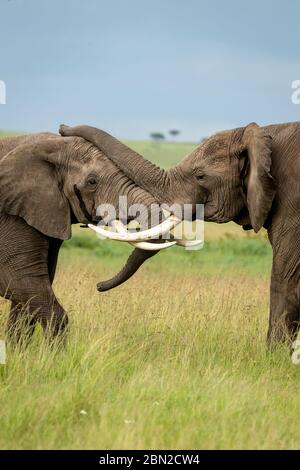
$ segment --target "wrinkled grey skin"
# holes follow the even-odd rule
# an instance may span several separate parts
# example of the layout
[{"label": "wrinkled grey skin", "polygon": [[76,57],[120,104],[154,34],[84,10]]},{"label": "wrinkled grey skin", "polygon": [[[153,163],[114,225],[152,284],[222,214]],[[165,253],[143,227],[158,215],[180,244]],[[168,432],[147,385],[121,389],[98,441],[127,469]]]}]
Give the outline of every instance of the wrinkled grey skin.
[{"label": "wrinkled grey skin", "polygon": [[131,179],[139,186],[152,194],[159,202],[178,203],[205,204],[205,220],[221,223],[233,220],[247,229],[253,228],[257,233],[263,225],[267,229],[273,252],[273,262],[270,295],[270,312],[268,336],[268,342],[293,341],[298,333],[300,316],[300,162],[300,122],[260,127],[253,123],[245,127],[217,133],[200,145],[177,166],[168,171],[159,168],[135,153],[123,151],[114,143],[107,141],[106,134],[96,129],[85,126],[61,129],[64,135],[77,135],[85,138],[106,151],[110,145],[110,159]]},{"label": "wrinkled grey skin", "polygon": [[[152,195],[138,187],[99,150],[95,146],[83,139],[74,137],[64,137],[45,133],[0,139],[0,295],[11,300],[11,308],[6,332],[12,340],[18,341],[26,330],[26,339],[32,335],[36,322],[40,321],[45,332],[52,338],[65,331],[68,323],[68,318],[65,311],[56,298],[52,288],[58,254],[62,242],[71,237],[71,223],[80,223],[96,222],[96,207],[102,203],[109,203],[117,207],[119,195],[128,196],[128,204],[141,203],[148,207],[156,202]],[[152,256],[151,252],[134,250],[135,265]]]}]

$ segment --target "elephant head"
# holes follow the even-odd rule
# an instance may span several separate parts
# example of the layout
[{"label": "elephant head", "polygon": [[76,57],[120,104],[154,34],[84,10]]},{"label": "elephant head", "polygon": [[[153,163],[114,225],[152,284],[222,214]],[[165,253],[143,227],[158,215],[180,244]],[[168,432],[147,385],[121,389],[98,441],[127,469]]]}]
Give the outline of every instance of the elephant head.
[{"label": "elephant head", "polygon": [[[271,172],[271,162],[272,140],[270,135],[256,124],[252,123],[245,127],[217,133],[198,146],[176,166],[168,170],[161,169],[138,154],[129,149],[125,152],[123,145],[115,139],[108,139],[108,134],[98,129],[87,126],[80,126],[72,128],[62,126],[60,130],[62,135],[80,136],[91,142],[104,152],[116,166],[141,188],[152,195],[159,203],[175,204],[191,204],[196,215],[196,204],[204,204],[204,220],[222,223],[233,220],[246,228],[252,228],[257,232],[266,222],[275,193],[275,185]],[[120,272],[109,284],[109,288],[120,284]],[[133,260],[129,259],[124,269],[129,266],[130,270],[134,272]]]},{"label": "elephant head", "polygon": [[[162,218],[161,210],[153,196],[138,186],[107,158],[105,154],[92,144],[81,138],[62,138],[52,134],[36,134],[34,135],[17,137],[11,149],[7,144],[7,151],[0,153],[0,210],[8,214],[21,217],[30,225],[47,236],[63,240],[70,238],[72,222],[90,223],[97,222],[104,217],[107,223],[122,216],[127,221],[138,217],[142,229],[138,235],[128,235],[128,241],[139,241],[149,237],[149,233],[160,235],[167,227],[172,225],[171,221],[165,221],[145,232],[149,224],[149,216],[158,223]],[[135,208],[138,214],[126,212],[127,207],[119,204],[121,195],[126,200],[129,208]],[[114,208],[114,214],[109,213],[110,208]],[[127,241],[126,236],[120,236],[123,241]],[[104,213],[98,212],[100,207]]]},{"label": "elephant head", "polygon": [[[121,217],[118,212],[119,202],[119,196],[127,196],[128,207],[137,204],[144,208],[144,212],[138,216],[143,230],[138,233],[139,240],[143,239],[144,227],[148,227],[148,217],[151,209],[153,217],[153,207],[157,212],[156,221],[162,215],[155,199],[151,194],[139,187],[111,162],[107,155],[92,144],[81,138],[67,137],[63,138],[54,134],[37,134],[35,135],[17,137],[12,146],[8,140],[7,151],[0,154],[0,210],[7,214],[21,217],[30,225],[47,236],[63,240],[70,238],[71,234],[71,223],[80,222],[85,224],[98,222],[99,218],[97,211],[99,205],[109,205],[116,208],[116,218]],[[136,270],[145,260],[152,256],[156,252],[137,249],[133,253],[131,257]],[[122,272],[122,283],[133,273],[128,265]],[[160,225],[153,228],[159,233]],[[125,152],[128,156],[129,149],[124,146]]]}]

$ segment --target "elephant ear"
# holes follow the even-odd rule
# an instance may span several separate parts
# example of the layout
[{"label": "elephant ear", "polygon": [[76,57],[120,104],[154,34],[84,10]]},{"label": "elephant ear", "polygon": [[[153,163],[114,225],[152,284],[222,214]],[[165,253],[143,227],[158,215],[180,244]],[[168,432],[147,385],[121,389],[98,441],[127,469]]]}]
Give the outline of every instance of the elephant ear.
[{"label": "elephant ear", "polygon": [[256,123],[251,123],[244,130],[242,141],[242,150],[247,151],[249,165],[249,169],[247,177],[247,203],[251,224],[255,232],[258,232],[265,222],[272,205],[273,199],[275,195],[275,182],[270,172],[271,168],[272,138],[261,128]]},{"label": "elephant ear", "polygon": [[54,139],[52,138],[18,146],[2,158],[0,162],[0,212],[21,217],[31,226],[48,236],[64,240],[71,237],[71,216],[69,203],[62,191],[62,183],[59,179],[59,168],[62,163],[62,148],[65,144],[64,139],[60,138]]}]

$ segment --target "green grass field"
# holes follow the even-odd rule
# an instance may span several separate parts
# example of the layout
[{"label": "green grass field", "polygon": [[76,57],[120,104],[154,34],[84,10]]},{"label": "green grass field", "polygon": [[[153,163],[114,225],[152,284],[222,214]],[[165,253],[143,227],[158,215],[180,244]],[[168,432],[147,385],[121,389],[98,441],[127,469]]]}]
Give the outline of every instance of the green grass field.
[{"label": "green grass field", "polygon": [[[112,275],[122,266],[131,249],[121,244],[99,240],[91,233],[76,226],[72,240],[66,243],[61,251],[54,291],[69,313],[71,324],[68,346],[63,350],[50,349],[44,344],[39,329],[27,350],[8,351],[7,364],[0,367],[0,448],[5,449],[114,449],[174,449],[242,449],[299,448],[300,430],[297,422],[300,406],[298,391],[300,379],[300,366],[292,365],[287,349],[279,349],[271,354],[266,352],[265,344],[268,316],[268,298],[271,251],[264,233],[254,236],[231,224],[219,226],[207,223],[204,250],[189,253],[177,247],[166,251],[149,260],[131,280],[117,289],[100,295],[95,288],[97,281]],[[189,144],[130,142],[135,148],[162,165],[169,166],[183,157],[193,146]],[[1,298],[0,338],[3,337],[9,304]]]}]

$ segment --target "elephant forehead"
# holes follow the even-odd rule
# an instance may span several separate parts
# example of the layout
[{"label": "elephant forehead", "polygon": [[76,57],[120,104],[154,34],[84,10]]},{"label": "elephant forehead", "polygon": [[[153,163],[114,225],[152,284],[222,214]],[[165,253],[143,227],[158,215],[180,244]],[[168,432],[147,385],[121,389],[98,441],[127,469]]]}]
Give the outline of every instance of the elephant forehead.
[{"label": "elephant forehead", "polygon": [[230,134],[224,134],[222,133],[211,138],[207,140],[204,146],[202,159],[205,163],[214,164],[219,164],[221,165],[227,162],[227,158],[230,152]]},{"label": "elephant forehead", "polygon": [[102,183],[109,181],[113,177],[122,174],[123,179],[127,177],[100,151],[92,145],[92,146],[86,149],[84,153],[82,148],[79,156],[74,155],[69,162],[68,167],[68,174],[70,179],[74,184],[74,181],[78,183],[85,179],[89,174],[93,174],[98,176]]},{"label": "elephant forehead", "polygon": [[105,154],[91,143],[82,138],[76,138],[71,138],[72,140],[70,148],[70,152],[72,156],[72,160],[81,163],[86,163],[95,161],[100,160],[105,158]]},{"label": "elephant forehead", "polygon": [[228,150],[229,140],[229,136],[228,134],[220,133],[210,138],[205,142],[204,147],[204,156],[208,156],[212,154],[221,154]]}]

